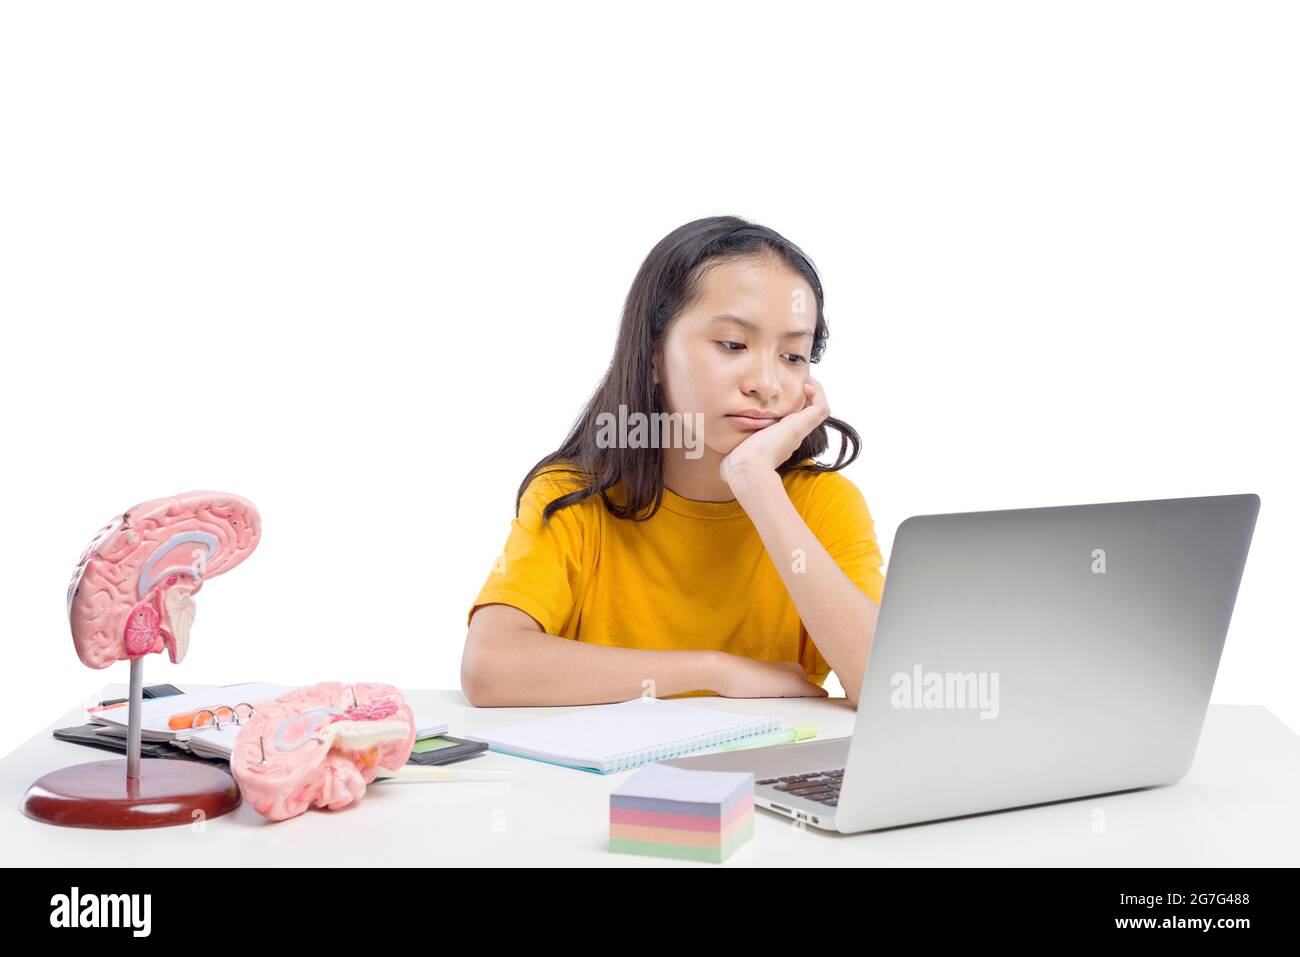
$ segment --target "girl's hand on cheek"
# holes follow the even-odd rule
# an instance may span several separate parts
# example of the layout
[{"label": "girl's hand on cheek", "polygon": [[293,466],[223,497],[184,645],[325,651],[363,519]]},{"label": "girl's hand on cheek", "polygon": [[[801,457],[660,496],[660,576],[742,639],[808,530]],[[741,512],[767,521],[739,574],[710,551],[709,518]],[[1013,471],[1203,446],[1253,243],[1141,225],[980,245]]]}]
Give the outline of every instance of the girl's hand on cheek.
[{"label": "girl's hand on cheek", "polygon": [[810,377],[803,385],[805,403],[801,410],[787,415],[771,425],[761,429],[746,438],[721,461],[719,469],[721,478],[735,490],[737,485],[758,475],[772,473],[796,451],[806,437],[829,417],[830,412],[824,389]]}]

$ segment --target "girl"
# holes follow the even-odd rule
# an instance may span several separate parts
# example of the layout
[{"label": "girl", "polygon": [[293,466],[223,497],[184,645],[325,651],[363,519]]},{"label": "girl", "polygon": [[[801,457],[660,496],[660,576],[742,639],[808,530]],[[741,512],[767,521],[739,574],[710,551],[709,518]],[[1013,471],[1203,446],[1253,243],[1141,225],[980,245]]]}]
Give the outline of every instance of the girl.
[{"label": "girl", "polygon": [[[659,242],[641,265],[625,303],[615,354],[602,383],[561,447],[534,466],[521,484],[505,549],[471,608],[461,676],[464,693],[475,706],[579,705],[627,700],[647,693],[661,697],[709,693],[734,697],[826,696],[821,684],[833,668],[855,708],[883,591],[882,560],[862,493],[838,472],[857,457],[861,440],[849,425],[830,417],[825,392],[809,373],[824,351],[828,334],[818,273],[799,249],[775,231],[732,217],[711,217],[685,224]],[[843,435],[834,466],[813,461],[828,448],[827,426]],[[645,421],[672,427],[645,429]]]}]

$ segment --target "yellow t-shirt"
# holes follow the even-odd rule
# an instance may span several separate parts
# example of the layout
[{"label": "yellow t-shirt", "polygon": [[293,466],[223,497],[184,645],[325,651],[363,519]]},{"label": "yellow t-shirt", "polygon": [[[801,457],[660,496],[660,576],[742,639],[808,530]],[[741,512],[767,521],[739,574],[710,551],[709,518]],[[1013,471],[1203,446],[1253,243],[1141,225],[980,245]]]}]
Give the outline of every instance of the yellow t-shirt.
[{"label": "yellow t-shirt", "polygon": [[[831,669],[810,638],[787,591],[754,526],[739,502],[692,501],[665,489],[662,507],[653,517],[640,523],[610,515],[598,495],[557,511],[544,527],[540,513],[550,500],[582,486],[575,476],[548,470],[534,477],[522,498],[503,551],[470,610],[467,622],[481,604],[503,603],[531,615],[547,634],[604,645],[659,650],[712,649],[761,660],[801,662],[810,680],[821,686]],[[794,507],[845,574],[878,604],[883,590],[882,560],[869,510],[859,489],[840,473],[813,473],[795,470],[782,478]]]}]

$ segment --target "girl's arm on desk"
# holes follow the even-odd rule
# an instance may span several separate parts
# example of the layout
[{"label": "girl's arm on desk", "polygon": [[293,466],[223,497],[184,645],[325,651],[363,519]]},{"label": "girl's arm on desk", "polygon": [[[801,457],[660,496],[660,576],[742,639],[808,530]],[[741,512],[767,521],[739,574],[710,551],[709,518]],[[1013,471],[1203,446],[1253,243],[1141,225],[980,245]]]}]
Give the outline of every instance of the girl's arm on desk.
[{"label": "girl's arm on desk", "polygon": [[652,680],[656,698],[705,689],[726,697],[776,697],[827,696],[825,690],[808,681],[799,663],[759,661],[715,650],[649,650],[604,646],[548,635],[530,616],[510,605],[488,604],[478,610],[471,621],[462,660],[461,681],[466,698],[476,707],[571,706],[616,702],[641,696],[644,680]]}]

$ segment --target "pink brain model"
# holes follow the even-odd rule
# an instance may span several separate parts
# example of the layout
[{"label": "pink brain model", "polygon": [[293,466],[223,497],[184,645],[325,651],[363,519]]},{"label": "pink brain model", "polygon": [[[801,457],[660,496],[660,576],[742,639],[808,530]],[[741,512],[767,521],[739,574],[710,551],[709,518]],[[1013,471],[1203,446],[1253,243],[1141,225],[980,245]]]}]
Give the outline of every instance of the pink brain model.
[{"label": "pink brain model", "polygon": [[194,596],[204,581],[230,570],[251,554],[260,539],[260,518],[253,504],[237,496],[216,492],[195,491],[139,504],[103,527],[84,552],[68,588],[67,605],[74,642],[81,661],[92,668],[105,668],[117,660],[137,658],[167,649],[172,662],[180,662],[186,653],[195,612]]},{"label": "pink brain model", "polygon": [[230,760],[231,769],[244,797],[264,816],[276,822],[299,815],[311,807],[339,809],[359,800],[381,767],[395,772],[407,763],[415,741],[414,715],[396,687],[375,683],[352,684],[324,683],[292,691],[260,707],[240,732]]}]

